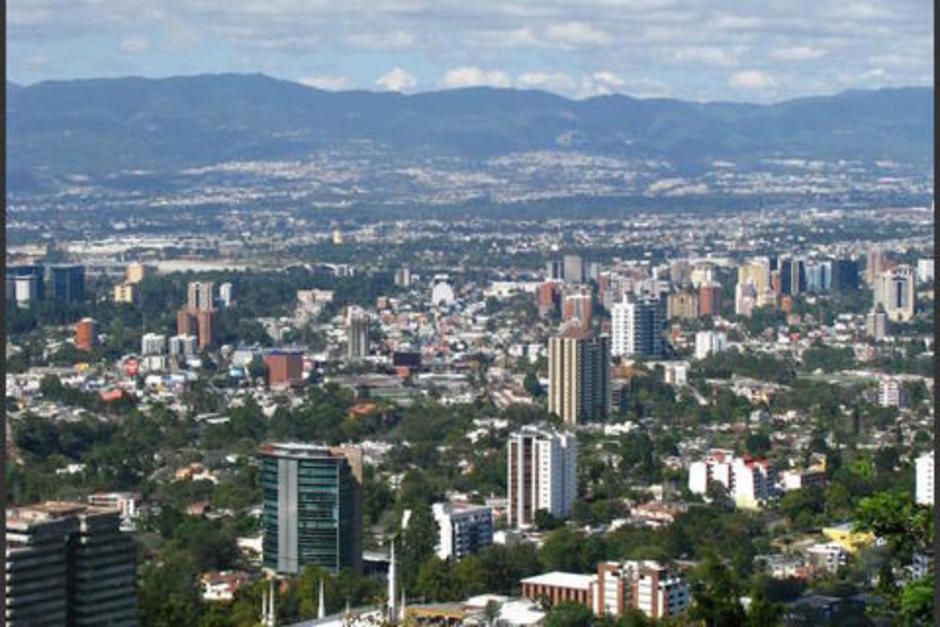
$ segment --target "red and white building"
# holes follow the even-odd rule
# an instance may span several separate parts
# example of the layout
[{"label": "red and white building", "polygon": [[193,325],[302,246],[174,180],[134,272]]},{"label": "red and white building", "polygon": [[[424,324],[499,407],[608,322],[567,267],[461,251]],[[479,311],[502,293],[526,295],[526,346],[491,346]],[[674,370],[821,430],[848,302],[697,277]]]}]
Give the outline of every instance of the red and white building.
[{"label": "red and white building", "polygon": [[689,488],[692,493],[706,495],[710,483],[717,482],[726,488],[729,496],[735,503],[737,507],[748,509],[758,509],[773,494],[776,481],[776,473],[769,460],[753,458],[747,455],[738,457],[728,450],[714,448],[703,460],[694,462],[689,467]]}]

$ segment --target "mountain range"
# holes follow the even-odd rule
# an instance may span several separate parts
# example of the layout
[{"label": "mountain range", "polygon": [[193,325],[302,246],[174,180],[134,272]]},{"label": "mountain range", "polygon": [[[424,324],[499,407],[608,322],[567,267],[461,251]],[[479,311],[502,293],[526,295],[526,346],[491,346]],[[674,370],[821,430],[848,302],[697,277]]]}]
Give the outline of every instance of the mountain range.
[{"label": "mountain range", "polygon": [[515,152],[553,150],[667,161],[679,172],[701,171],[718,159],[749,167],[768,159],[890,161],[926,171],[933,163],[933,88],[922,87],[847,91],[836,95],[803,98],[767,105],[724,102],[702,103],[612,95],[575,100],[542,91],[486,88],[467,88],[407,95],[393,92],[325,91],[259,74],[221,74],[158,79],[128,78],[47,81],[27,86],[7,83],[8,172],[11,188],[38,175],[88,174],[97,177],[113,171],[140,169],[168,170],[227,161],[300,159],[317,151],[340,149],[368,155],[375,152],[414,159],[456,158],[477,161]]}]

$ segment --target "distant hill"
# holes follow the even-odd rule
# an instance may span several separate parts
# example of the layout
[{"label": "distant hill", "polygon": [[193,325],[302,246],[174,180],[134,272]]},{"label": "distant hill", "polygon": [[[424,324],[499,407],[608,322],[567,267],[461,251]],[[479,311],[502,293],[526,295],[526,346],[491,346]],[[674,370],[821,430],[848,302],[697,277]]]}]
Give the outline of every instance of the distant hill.
[{"label": "distant hill", "polygon": [[247,75],[225,74],[160,79],[126,78],[43,82],[29,86],[7,85],[9,174],[14,191],[18,182],[27,186],[36,174],[103,173],[121,169],[170,169],[229,160],[298,158],[325,148],[342,147],[368,151],[374,147],[411,157],[459,157],[476,160],[518,151],[551,149],[669,161],[679,171],[699,171],[716,159],[745,165],[769,158],[888,160],[930,169],[933,157],[933,88],[907,88],[844,92],[835,96],[804,98],[768,105],[729,103],[693,103],[669,99],[638,99],[619,94],[576,101],[542,91],[475,88],[413,94],[359,91],[328,92],[258,74]]}]

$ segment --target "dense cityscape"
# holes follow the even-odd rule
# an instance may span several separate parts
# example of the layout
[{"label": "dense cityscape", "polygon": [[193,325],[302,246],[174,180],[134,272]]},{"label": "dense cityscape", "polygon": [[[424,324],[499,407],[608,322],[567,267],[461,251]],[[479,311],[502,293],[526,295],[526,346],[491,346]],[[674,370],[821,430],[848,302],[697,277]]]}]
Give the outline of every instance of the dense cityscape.
[{"label": "dense cityscape", "polygon": [[546,625],[927,624],[933,611],[933,209],[873,208],[632,213],[627,219],[518,221],[488,220],[305,221],[260,212],[222,237],[208,229],[187,234],[136,233],[13,245],[7,251],[7,576],[7,621],[18,625],[54,615],[57,622],[165,625],[368,625],[391,624]]}]

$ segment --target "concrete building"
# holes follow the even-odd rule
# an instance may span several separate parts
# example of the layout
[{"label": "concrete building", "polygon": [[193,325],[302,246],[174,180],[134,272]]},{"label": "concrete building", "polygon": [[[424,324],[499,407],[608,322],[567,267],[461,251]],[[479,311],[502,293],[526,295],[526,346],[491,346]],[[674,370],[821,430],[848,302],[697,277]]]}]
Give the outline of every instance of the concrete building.
[{"label": "concrete building", "polygon": [[563,335],[551,337],[548,344],[549,379],[548,394],[548,410],[561,417],[568,424],[574,425],[584,420],[604,417],[608,414],[610,391],[610,339],[606,336],[592,337],[580,330],[570,330]]},{"label": "concrete building", "polygon": [[667,300],[667,316],[670,320],[677,319],[693,319],[699,316],[699,294],[689,291],[678,291],[668,295]]},{"label": "concrete building", "polygon": [[443,560],[453,559],[459,560],[491,545],[493,536],[493,515],[492,508],[484,506],[456,506],[448,501],[432,504],[432,513],[439,527],[439,537],[436,549],[437,556]]},{"label": "concrete building", "polygon": [[881,407],[893,407],[900,408],[906,406],[906,395],[902,384],[896,378],[883,378],[879,380],[878,389],[878,402]]},{"label": "concrete building", "polygon": [[545,316],[559,310],[562,296],[562,284],[556,281],[550,280],[542,283],[539,287],[539,312],[541,316]]},{"label": "concrete building", "polygon": [[11,627],[41,625],[72,625],[78,627],[107,625],[134,626],[139,624],[136,584],[136,551],[131,537],[119,530],[120,516],[118,511],[69,502],[46,502],[34,505],[7,509],[6,515],[6,597],[5,624]]},{"label": "concrete building", "polygon": [[874,306],[882,305],[890,321],[905,322],[910,320],[914,317],[916,309],[916,278],[914,269],[910,266],[902,265],[892,270],[881,273],[877,278],[873,288]]},{"label": "concrete building", "polygon": [[76,323],[75,334],[75,345],[79,350],[90,351],[97,345],[97,325],[94,319],[86,317]]},{"label": "concrete building", "polygon": [[126,269],[125,282],[129,284],[139,284],[145,277],[154,273],[155,269],[151,266],[143,264],[139,262],[129,263]]},{"label": "concrete building", "polygon": [[538,510],[544,510],[560,520],[567,517],[576,497],[577,487],[577,443],[574,434],[567,432],[560,432],[528,424],[510,435],[507,445],[507,476],[508,496],[507,521],[510,527],[523,528],[530,527]]},{"label": "concrete building", "polygon": [[263,360],[268,369],[268,383],[271,388],[280,388],[297,386],[303,384],[303,366],[302,355],[301,351],[279,350],[271,350],[264,355]]},{"label": "concrete building", "polygon": [[365,358],[369,353],[369,320],[363,311],[351,311],[347,319],[347,357],[351,360],[357,360]]},{"label": "concrete building", "polygon": [[592,316],[593,306],[593,296],[590,290],[581,290],[580,292],[565,295],[563,301],[563,310],[562,319],[566,322],[575,322],[585,329],[589,328]]},{"label": "concrete building", "polygon": [[868,251],[866,255],[865,278],[867,284],[874,287],[875,283],[885,268],[886,264],[886,260],[884,252],[879,246],[873,246]]},{"label": "concrete building", "polygon": [[593,592],[597,579],[597,575],[580,574],[555,571],[525,578],[520,581],[522,596],[535,601],[544,602],[551,607],[560,603],[576,603],[591,609]]},{"label": "concrete building", "polygon": [[686,610],[690,602],[690,587],[681,576],[670,572],[667,568],[658,562],[650,560],[643,561],[605,562],[599,563],[592,605],[595,616],[623,617],[629,608],[637,609],[645,615],[656,620],[677,615]]},{"label": "concrete building", "polygon": [[933,450],[916,458],[915,467],[915,500],[917,504],[932,506],[934,505],[934,462],[935,456]]},{"label": "concrete building", "polygon": [[209,281],[196,281],[188,283],[188,292],[187,305],[189,310],[209,310],[214,308],[213,294],[214,286],[213,282]]},{"label": "concrete building", "polygon": [[46,267],[44,280],[46,296],[53,301],[68,305],[81,303],[84,299],[85,287],[85,268],[81,265],[57,265]]},{"label": "concrete building", "polygon": [[222,307],[230,307],[233,300],[233,285],[229,282],[224,282],[219,287],[219,302]]},{"label": "concrete building", "polygon": [[658,302],[651,299],[630,300],[626,299],[613,306],[611,324],[612,337],[611,356],[626,356],[637,355],[658,356],[662,354],[662,321]]},{"label": "concrete building", "polygon": [[18,307],[23,308],[27,308],[31,305],[39,300],[39,289],[40,281],[34,276],[26,275],[7,278],[8,282],[12,280],[13,292],[13,297]]},{"label": "concrete building", "polygon": [[737,283],[735,290],[735,314],[739,316],[749,317],[753,314],[753,310],[757,305],[758,293],[754,285],[747,283]]},{"label": "concrete building", "polygon": [[192,357],[198,352],[198,343],[195,335],[177,335],[171,337],[168,342],[169,354],[173,356]]},{"label": "concrete building", "polygon": [[362,450],[356,446],[333,447],[296,443],[269,443],[259,447],[263,504],[263,566],[281,574],[298,574],[307,565],[316,565],[336,575],[343,568],[349,568],[358,573],[362,573]]},{"label": "concrete building", "polygon": [[769,461],[754,459],[749,456],[737,457],[730,451],[715,448],[703,460],[692,462],[689,468],[688,486],[691,493],[707,495],[709,484],[714,482],[722,485],[738,508],[751,509],[759,508],[773,493],[777,482],[776,473]]},{"label": "concrete building", "polygon": [[695,349],[694,353],[695,359],[701,360],[712,354],[724,351],[727,347],[727,335],[723,332],[706,330],[696,332],[695,339]]},{"label": "concrete building", "polygon": [[156,355],[161,355],[166,353],[166,335],[151,333],[145,333],[141,339],[141,356]]},{"label": "concrete building", "polygon": [[115,285],[113,289],[113,301],[117,304],[136,304],[139,300],[139,289],[136,283],[123,282]]},{"label": "concrete building", "polygon": [[579,255],[565,255],[563,259],[564,273],[563,278],[566,283],[575,284],[584,282],[584,271],[582,259]]},{"label": "concrete building", "polygon": [[878,304],[866,317],[866,335],[876,341],[881,341],[887,336],[888,326],[888,317],[882,304]]},{"label": "concrete building", "polygon": [[917,280],[921,283],[933,283],[935,274],[935,258],[923,258],[918,260],[917,267]]}]

